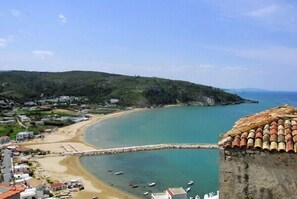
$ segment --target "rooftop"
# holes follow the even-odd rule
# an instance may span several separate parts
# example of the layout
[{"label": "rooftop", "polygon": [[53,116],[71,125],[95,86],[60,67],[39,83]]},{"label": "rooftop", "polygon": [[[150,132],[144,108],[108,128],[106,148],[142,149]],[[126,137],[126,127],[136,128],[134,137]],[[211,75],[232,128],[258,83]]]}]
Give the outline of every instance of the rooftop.
[{"label": "rooftop", "polygon": [[0,199],[2,199],[14,196],[15,195],[16,195],[25,190],[25,186],[21,185],[17,185],[9,186],[5,184],[1,183],[0,186],[2,188],[1,190],[2,192],[0,194]]},{"label": "rooftop", "polygon": [[167,191],[171,196],[175,195],[186,194],[185,190],[181,187],[177,187],[179,188],[168,188]]},{"label": "rooftop", "polygon": [[278,152],[284,152],[297,153],[297,108],[290,106],[286,105],[267,110],[259,113],[242,118],[236,122],[232,129],[225,134],[220,140],[219,145],[224,148],[230,148],[253,149],[264,150]]}]

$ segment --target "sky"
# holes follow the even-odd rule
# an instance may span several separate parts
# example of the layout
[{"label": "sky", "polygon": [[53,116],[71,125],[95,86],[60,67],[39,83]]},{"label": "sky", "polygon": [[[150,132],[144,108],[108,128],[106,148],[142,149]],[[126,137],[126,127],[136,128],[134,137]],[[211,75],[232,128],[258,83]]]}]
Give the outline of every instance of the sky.
[{"label": "sky", "polygon": [[130,75],[135,75],[183,80],[223,88],[258,88],[272,90],[297,91],[297,1],[293,0],[157,0],[62,0],[58,1],[50,0],[34,0],[20,1],[0,1],[0,70],[59,71],[81,70],[88,71],[96,71]]}]

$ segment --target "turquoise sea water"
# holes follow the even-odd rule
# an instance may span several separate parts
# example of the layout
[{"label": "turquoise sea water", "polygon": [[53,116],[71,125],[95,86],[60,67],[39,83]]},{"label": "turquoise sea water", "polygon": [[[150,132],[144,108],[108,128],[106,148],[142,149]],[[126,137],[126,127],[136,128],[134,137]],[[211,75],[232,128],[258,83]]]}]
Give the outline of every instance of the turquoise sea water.
[{"label": "turquoise sea water", "polygon": [[[86,133],[86,140],[95,145],[106,148],[112,147],[164,143],[217,143],[219,135],[229,130],[238,119],[244,116],[276,106],[286,104],[297,105],[297,92],[240,92],[239,95],[246,98],[258,100],[259,104],[244,104],[228,106],[206,107],[176,107],[157,109],[134,113],[114,119],[108,120],[94,125],[89,128]],[[162,151],[141,152],[115,155],[85,157],[81,158],[81,162],[86,169],[99,178],[112,185],[122,190],[138,196],[142,199],[142,194],[146,191],[158,192],[170,187],[174,187],[179,186],[186,187],[188,181],[192,180],[195,182],[188,195],[191,196],[198,194],[202,196],[206,193],[218,190],[218,150],[166,150]],[[108,168],[117,171],[124,171],[124,175],[118,176],[114,175],[113,172],[107,172]],[[156,186],[151,188],[146,187],[147,182],[157,182]],[[134,189],[128,184],[139,184],[138,188]]]}]

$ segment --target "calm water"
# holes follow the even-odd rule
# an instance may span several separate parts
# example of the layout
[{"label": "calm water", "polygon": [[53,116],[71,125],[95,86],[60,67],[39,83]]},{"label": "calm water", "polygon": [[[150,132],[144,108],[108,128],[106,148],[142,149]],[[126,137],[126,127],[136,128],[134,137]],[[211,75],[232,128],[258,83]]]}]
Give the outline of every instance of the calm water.
[{"label": "calm water", "polygon": [[[245,104],[228,106],[208,107],[176,107],[150,110],[131,114],[119,118],[108,120],[94,125],[89,128],[86,133],[86,139],[91,143],[98,146],[107,148],[112,147],[164,143],[217,143],[219,135],[229,130],[233,125],[236,120],[246,115],[257,112],[276,106],[286,104],[297,105],[297,92],[240,92],[239,95],[246,98],[258,100],[260,104]],[[179,186],[186,187],[188,181],[192,180],[195,182],[188,195],[191,196],[198,194],[202,196],[206,193],[218,190],[218,154],[217,150],[168,150],[164,151],[141,152],[106,156],[82,157],[81,161],[85,168],[99,178],[112,185],[120,189],[138,196],[141,198],[145,191],[159,192],[169,187],[174,187]],[[111,168],[115,171],[124,171],[124,175],[118,176],[106,171]],[[157,182],[156,186],[152,188],[145,187],[148,182]],[[134,189],[129,186],[129,184],[139,184],[138,188]]]}]

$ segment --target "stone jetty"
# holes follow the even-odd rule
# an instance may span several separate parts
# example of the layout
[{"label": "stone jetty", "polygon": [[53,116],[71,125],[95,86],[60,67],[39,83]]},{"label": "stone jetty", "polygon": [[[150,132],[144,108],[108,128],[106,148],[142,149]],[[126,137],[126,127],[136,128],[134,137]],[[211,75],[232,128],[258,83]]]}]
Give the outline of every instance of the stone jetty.
[{"label": "stone jetty", "polygon": [[144,145],[140,146],[122,147],[116,148],[102,149],[86,151],[74,151],[70,152],[68,151],[61,153],[51,154],[48,156],[81,156],[102,155],[114,154],[125,153],[133,152],[148,151],[157,150],[178,149],[217,149],[219,145],[215,144],[158,144],[154,145]]}]

